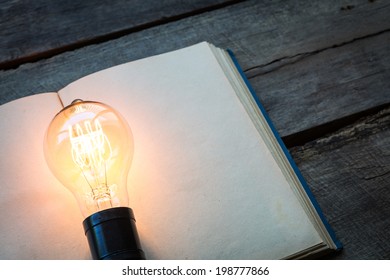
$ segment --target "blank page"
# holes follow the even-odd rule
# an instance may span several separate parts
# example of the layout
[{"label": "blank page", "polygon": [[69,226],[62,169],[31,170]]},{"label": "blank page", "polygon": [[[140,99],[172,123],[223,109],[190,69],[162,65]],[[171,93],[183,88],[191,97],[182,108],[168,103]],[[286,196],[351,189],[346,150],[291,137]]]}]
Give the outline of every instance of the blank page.
[{"label": "blank page", "polygon": [[0,156],[0,176],[1,180],[0,191],[0,223],[1,227],[0,236],[0,259],[79,259],[90,258],[88,246],[81,224],[82,218],[76,202],[72,195],[53,176],[49,170],[44,158],[43,149],[43,142],[45,131],[54,115],[62,108],[56,93],[47,93],[26,97],[0,106]]}]

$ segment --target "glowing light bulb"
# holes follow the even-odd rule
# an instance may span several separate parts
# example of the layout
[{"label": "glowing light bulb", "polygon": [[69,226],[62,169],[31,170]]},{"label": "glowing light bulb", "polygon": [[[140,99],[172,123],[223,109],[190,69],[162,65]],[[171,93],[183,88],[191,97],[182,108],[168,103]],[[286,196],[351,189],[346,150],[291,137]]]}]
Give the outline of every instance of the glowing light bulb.
[{"label": "glowing light bulb", "polygon": [[135,226],[135,222],[132,210],[128,206],[127,177],[131,164],[133,152],[133,140],[131,130],[122,116],[112,108],[99,102],[75,100],[72,104],[66,107],[56,115],[49,126],[46,134],[44,148],[46,160],[51,170],[58,180],[73,193],[85,218],[83,223],[93,258],[102,259],[143,259],[144,255],[142,251]]}]

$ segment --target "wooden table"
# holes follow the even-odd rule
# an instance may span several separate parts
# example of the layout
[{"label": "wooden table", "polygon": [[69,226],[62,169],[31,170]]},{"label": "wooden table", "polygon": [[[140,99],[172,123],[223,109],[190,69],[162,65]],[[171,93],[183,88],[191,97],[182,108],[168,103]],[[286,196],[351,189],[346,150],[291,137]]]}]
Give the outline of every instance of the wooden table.
[{"label": "wooden table", "polygon": [[234,52],[255,90],[302,172],[331,225],[344,246],[344,251],[328,258],[339,259],[390,259],[390,22],[390,1],[381,0],[315,1],[267,1],[179,0],[157,1],[148,0],[128,1],[66,1],[22,1],[0,0],[0,104],[28,95],[56,90],[85,75],[118,64],[180,48],[202,41],[208,41],[222,48],[229,48]]}]

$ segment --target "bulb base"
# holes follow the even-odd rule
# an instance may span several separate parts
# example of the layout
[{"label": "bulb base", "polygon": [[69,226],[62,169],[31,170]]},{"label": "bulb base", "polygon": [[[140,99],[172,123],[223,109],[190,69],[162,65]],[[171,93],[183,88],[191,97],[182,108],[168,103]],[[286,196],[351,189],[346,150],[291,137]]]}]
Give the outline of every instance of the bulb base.
[{"label": "bulb base", "polygon": [[135,219],[132,209],[127,207],[117,207],[100,211],[91,215],[83,221],[83,225],[93,259],[106,260],[140,260],[145,259],[144,251],[142,251],[135,223]]}]

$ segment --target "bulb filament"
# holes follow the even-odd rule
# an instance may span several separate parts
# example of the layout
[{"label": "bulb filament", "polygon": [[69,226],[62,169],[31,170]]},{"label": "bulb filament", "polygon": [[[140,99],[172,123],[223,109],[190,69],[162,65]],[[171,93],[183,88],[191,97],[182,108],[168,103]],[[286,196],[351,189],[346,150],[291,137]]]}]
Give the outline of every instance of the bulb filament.
[{"label": "bulb filament", "polygon": [[112,156],[112,149],[109,141],[99,121],[96,119],[92,124],[91,121],[85,121],[81,126],[79,123],[73,126],[69,126],[69,131],[72,155],[73,162],[80,167],[91,189],[91,193],[87,194],[97,203],[98,208],[103,209],[111,206],[111,193],[110,188],[107,183],[106,169],[108,163]]}]

